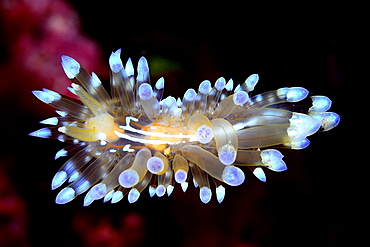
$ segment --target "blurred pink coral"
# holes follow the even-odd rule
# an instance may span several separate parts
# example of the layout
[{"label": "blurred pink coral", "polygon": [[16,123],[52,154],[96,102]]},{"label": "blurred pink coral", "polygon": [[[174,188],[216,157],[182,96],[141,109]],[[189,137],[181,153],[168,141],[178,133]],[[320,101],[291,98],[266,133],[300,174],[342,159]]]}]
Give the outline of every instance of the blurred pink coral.
[{"label": "blurred pink coral", "polygon": [[26,205],[24,201],[18,193],[14,189],[15,185],[13,183],[9,178],[8,167],[13,164],[11,158],[7,157],[0,159],[0,246],[28,246],[28,234],[27,230],[28,216],[26,210]]},{"label": "blurred pink coral", "polygon": [[125,246],[142,246],[142,245],[146,238],[146,234],[144,218],[139,214],[134,212],[128,213],[122,216],[119,223],[119,226],[114,226],[111,218],[106,216],[99,216],[91,217],[91,214],[81,211],[76,214],[73,219],[73,228],[80,238],[84,246],[93,247],[104,246],[108,247]]},{"label": "blurred pink coral", "polygon": [[[66,88],[68,81],[65,77],[60,65],[60,55],[65,54],[71,54],[75,57],[79,58],[86,66],[86,68],[92,69],[104,78],[108,71],[102,61],[102,54],[98,45],[94,40],[82,34],[77,12],[65,0],[39,0],[35,1],[17,0],[0,0],[0,15],[1,25],[4,31],[3,36],[6,52],[8,57],[4,63],[0,65],[0,72],[2,75],[2,81],[0,85],[0,97],[16,93],[23,99],[22,103],[31,101],[31,90],[36,88],[47,87],[53,90],[72,96],[72,95]],[[26,110],[35,111],[34,107]],[[30,104],[24,104],[25,107],[30,107]]]}]

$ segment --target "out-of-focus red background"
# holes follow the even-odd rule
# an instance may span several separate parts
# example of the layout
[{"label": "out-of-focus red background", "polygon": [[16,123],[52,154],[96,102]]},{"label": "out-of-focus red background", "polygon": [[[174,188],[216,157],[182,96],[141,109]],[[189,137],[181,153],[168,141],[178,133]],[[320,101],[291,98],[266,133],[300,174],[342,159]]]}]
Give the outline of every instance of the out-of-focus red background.
[{"label": "out-of-focus red background", "polygon": [[[344,7],[274,5],[258,6],[244,2],[239,6],[226,2],[219,6],[184,4],[173,6],[159,6],[155,3],[105,2],[54,0],[0,0],[0,125],[2,145],[0,151],[0,246],[193,246],[263,247],[268,246],[354,246],[357,239],[355,227],[358,223],[353,211],[358,211],[354,190],[357,178],[354,141],[349,133],[349,121],[353,121],[351,111],[357,107],[353,94],[360,78],[356,77],[358,48],[362,41],[357,37],[360,17]],[[243,185],[233,188],[227,186],[225,201],[219,205],[214,197],[206,206],[199,199],[199,190],[190,185],[186,194],[177,185],[171,197],[150,198],[145,189],[137,203],[130,205],[125,198],[118,204],[95,202],[87,208],[82,207],[83,195],[66,205],[55,205],[54,200],[57,192],[50,189],[51,179],[67,158],[54,161],[54,153],[66,145],[57,141],[33,138],[26,134],[42,127],[38,121],[55,115],[53,109],[38,101],[30,92],[44,87],[65,94],[69,83],[60,65],[60,55],[65,54],[74,57],[89,71],[95,71],[104,81],[108,82],[108,60],[110,53],[122,47],[122,59],[132,58],[135,64],[143,54],[148,58],[153,81],[165,76],[165,95],[181,96],[190,87],[196,89],[202,80],[208,79],[214,82],[218,77],[233,78],[235,83],[242,83],[253,72],[261,76],[254,93],[260,93],[286,86],[303,86],[315,94],[326,95],[333,100],[332,110],[343,116],[340,125],[329,132],[311,136],[311,145],[303,151],[283,151],[289,169],[282,173],[267,172],[267,183],[262,183],[246,170],[246,180]]]}]

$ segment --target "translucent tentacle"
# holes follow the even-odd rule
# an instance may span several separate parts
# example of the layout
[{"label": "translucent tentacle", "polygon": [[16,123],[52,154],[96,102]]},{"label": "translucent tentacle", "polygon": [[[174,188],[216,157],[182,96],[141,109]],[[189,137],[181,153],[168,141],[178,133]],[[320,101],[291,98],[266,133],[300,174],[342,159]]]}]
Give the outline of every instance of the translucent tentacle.
[{"label": "translucent tentacle", "polygon": [[125,70],[121,61],[120,56],[121,50],[119,49],[110,56],[109,62],[112,74],[111,79],[112,98],[120,99],[120,103],[124,109],[131,110],[134,105],[136,105],[134,96],[133,92],[133,87]]},{"label": "translucent tentacle", "polygon": [[118,180],[121,186],[125,188],[129,188],[134,186],[142,180],[147,172],[148,172],[146,165],[146,164],[148,160],[151,156],[150,150],[147,148],[143,148],[138,152],[132,165],[130,168],[122,172],[119,176]]},{"label": "translucent tentacle", "polygon": [[91,117],[92,116],[92,112],[87,108],[82,105],[70,100],[63,96],[63,97],[57,93],[47,89],[43,89],[43,91],[33,91],[33,93],[37,98],[45,103],[49,104],[54,107],[76,118],[77,119],[85,120]]},{"label": "translucent tentacle", "polygon": [[182,152],[185,158],[189,160],[199,166],[202,170],[206,172],[213,177],[221,181],[233,186],[237,186],[244,182],[245,177],[243,172],[238,168],[234,166],[226,166],[220,162],[220,161],[216,156],[209,152],[197,146],[193,145],[189,145],[184,148]]},{"label": "translucent tentacle", "polygon": [[199,86],[198,93],[195,100],[194,104],[195,112],[196,113],[204,114],[207,108],[207,104],[208,104],[207,100],[207,96],[208,94],[211,90],[211,84],[209,80],[204,80]]},{"label": "translucent tentacle", "polygon": [[208,174],[202,170],[196,165],[192,163],[189,163],[192,173],[194,179],[200,188],[199,195],[202,202],[206,204],[207,203],[211,200],[212,193],[210,187],[208,176]]},{"label": "translucent tentacle", "polygon": [[207,112],[213,112],[214,109],[218,103],[222,92],[225,87],[226,83],[225,79],[222,77],[220,77],[215,83],[214,87],[212,89],[208,95],[207,98],[208,107]]},{"label": "translucent tentacle", "polygon": [[218,154],[220,160],[224,165],[228,165],[233,164],[236,158],[236,154],[237,154],[236,150],[238,149],[238,138],[235,130],[229,122],[224,119],[217,118],[212,120],[211,121],[212,128],[214,137],[216,141],[216,146]]},{"label": "translucent tentacle", "polygon": [[238,131],[237,132],[238,139],[239,143],[239,148],[245,149],[266,147],[286,143],[302,141],[304,139],[305,139],[308,133],[304,128],[298,125],[282,124],[278,124],[274,125],[270,125],[253,127]]},{"label": "translucent tentacle", "polygon": [[189,171],[189,166],[187,161],[185,158],[178,154],[176,154],[173,160],[172,165],[173,169],[175,173],[175,181],[180,184],[186,181],[187,177],[188,169]]},{"label": "translucent tentacle", "polygon": [[308,95],[308,91],[305,89],[301,87],[293,87],[291,88],[281,88],[275,91],[272,91],[257,95],[251,98],[247,103],[245,107],[247,108],[254,107],[265,107],[281,103],[288,102],[297,102],[302,100]]}]

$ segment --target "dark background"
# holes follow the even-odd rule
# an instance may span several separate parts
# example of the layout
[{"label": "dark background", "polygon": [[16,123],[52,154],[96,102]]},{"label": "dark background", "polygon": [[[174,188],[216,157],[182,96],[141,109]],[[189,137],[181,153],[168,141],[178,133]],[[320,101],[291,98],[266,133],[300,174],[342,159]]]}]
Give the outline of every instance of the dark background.
[{"label": "dark background", "polygon": [[[147,246],[151,245],[178,246],[354,246],[360,234],[357,230],[360,208],[357,200],[359,164],[365,166],[367,161],[357,161],[355,136],[349,122],[354,121],[352,112],[358,107],[355,92],[363,79],[356,72],[361,70],[363,20],[358,7],[340,6],[333,4],[319,6],[302,4],[296,6],[264,3],[259,4],[223,2],[219,5],[186,2],[167,5],[110,1],[92,3],[92,1],[9,1],[1,0],[0,81],[0,107],[3,145],[0,152],[0,246]],[[69,84],[60,66],[59,55],[64,54],[74,57],[89,71],[94,71],[108,83],[108,60],[110,53],[122,47],[122,61],[131,57],[135,65],[142,54],[148,59],[153,83],[161,76],[165,77],[165,96],[181,97],[188,87],[196,89],[201,81],[209,79],[213,84],[218,77],[233,78],[235,83],[242,83],[251,73],[259,73],[260,80],[255,89],[255,94],[287,86],[303,86],[313,94],[326,95],[333,101],[332,110],[342,116],[341,123],[333,130],[310,137],[311,145],[303,151],[282,151],[289,169],[282,173],[267,172],[267,183],[258,182],[251,173],[246,172],[246,181],[239,187],[227,187],[225,201],[219,205],[214,196],[209,204],[205,205],[199,200],[198,191],[191,184],[184,194],[178,185],[170,197],[150,198],[146,189],[138,201],[131,205],[126,198],[116,204],[97,202],[86,208],[82,207],[83,195],[66,205],[56,205],[54,201],[58,191],[50,191],[51,180],[66,158],[54,161],[55,152],[64,147],[64,143],[30,137],[26,134],[42,127],[38,121],[55,115],[52,109],[38,101],[29,91],[44,87],[63,93]]]}]

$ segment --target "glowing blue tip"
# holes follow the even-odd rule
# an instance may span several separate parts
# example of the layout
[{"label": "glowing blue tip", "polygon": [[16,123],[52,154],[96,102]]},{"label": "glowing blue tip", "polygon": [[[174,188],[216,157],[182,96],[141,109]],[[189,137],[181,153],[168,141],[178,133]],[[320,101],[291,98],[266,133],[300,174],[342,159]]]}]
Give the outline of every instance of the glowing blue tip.
[{"label": "glowing blue tip", "polygon": [[65,188],[59,192],[56,198],[56,201],[54,201],[58,204],[64,204],[69,202],[75,198],[75,191],[74,189],[70,187],[67,187]]},{"label": "glowing blue tip", "polygon": [[325,112],[321,113],[315,114],[310,115],[321,122],[321,126],[325,132],[335,127],[339,124],[340,120],[340,116],[336,113],[332,112]]},{"label": "glowing blue tip", "polygon": [[268,165],[276,163],[280,161],[284,156],[278,150],[274,149],[265,149],[267,150],[263,150],[260,154],[262,161],[262,163]]},{"label": "glowing blue tip", "polygon": [[158,197],[162,197],[166,192],[166,187],[165,189],[164,185],[159,185],[156,189],[156,194]]},{"label": "glowing blue tip", "polygon": [[245,175],[241,169],[232,165],[228,166],[226,166],[223,172],[222,177],[223,181],[227,184],[233,186],[237,186],[241,185],[244,181],[245,179]]},{"label": "glowing blue tip", "polygon": [[44,91],[32,91],[33,94],[41,101],[47,104],[49,104],[53,102],[61,99],[61,95],[57,93],[50,90],[44,89]]},{"label": "glowing blue tip", "polygon": [[189,89],[185,92],[184,97],[184,99],[187,101],[194,101],[196,97],[196,91],[193,89]]},{"label": "glowing blue tip", "polygon": [[224,78],[225,77],[221,77],[215,82],[215,86],[216,90],[220,91],[224,89],[226,84],[226,82]]},{"label": "glowing blue tip", "polygon": [[145,101],[151,99],[153,95],[153,91],[151,86],[147,83],[144,83],[140,85],[139,90],[139,95],[140,99]]},{"label": "glowing blue tip", "polygon": [[225,187],[221,185],[219,185],[216,189],[216,197],[218,202],[220,203],[224,200],[225,194]]},{"label": "glowing blue tip", "polygon": [[208,94],[210,92],[211,88],[211,84],[209,80],[207,80],[203,81],[199,86],[199,89],[198,89],[200,93],[204,94]]},{"label": "glowing blue tip", "polygon": [[200,187],[199,197],[200,195],[200,200],[205,204],[206,204],[210,201],[212,196],[212,192],[211,192],[210,188],[206,187],[202,187],[201,189]]},{"label": "glowing blue tip", "polygon": [[61,157],[64,157],[68,155],[68,152],[64,149],[62,149],[58,151],[55,156],[55,160]]},{"label": "glowing blue tip", "polygon": [[262,168],[260,167],[258,167],[254,169],[253,173],[260,181],[265,182],[266,182],[266,176]]},{"label": "glowing blue tip", "polygon": [[120,60],[121,49],[119,49],[115,52],[112,52],[111,57],[110,55],[109,61],[110,69],[111,69],[113,73],[118,73],[122,68],[123,70],[123,65],[121,59]]},{"label": "glowing blue tip", "polygon": [[155,88],[158,90],[160,90],[164,88],[164,78],[162,77],[160,78],[159,78],[155,85]]},{"label": "glowing blue tip", "polygon": [[267,167],[271,170],[277,172],[281,172],[287,170],[287,167],[284,161],[282,160],[280,160],[280,161],[269,166]]},{"label": "glowing blue tip", "polygon": [[181,183],[181,187],[183,191],[183,192],[187,192],[186,191],[188,187],[188,182],[183,182]]},{"label": "glowing blue tip", "polygon": [[253,91],[259,79],[259,75],[257,74],[253,74],[251,75],[247,78],[245,82],[247,87],[248,92],[249,91]]},{"label": "glowing blue tip", "polygon": [[40,121],[41,124],[56,125],[57,125],[59,120],[58,119],[57,117],[53,117]]},{"label": "glowing blue tip", "polygon": [[137,73],[138,71],[137,77],[137,81],[142,82],[148,81],[149,75],[149,68],[147,60],[146,61],[145,57],[141,57],[138,62]]},{"label": "glowing blue tip", "polygon": [[331,106],[332,102],[328,97],[324,96],[313,96],[311,97],[312,101],[312,107],[309,108],[309,112],[326,112]]},{"label": "glowing blue tip", "polygon": [[156,174],[161,173],[163,171],[164,167],[164,162],[158,157],[152,157],[148,159],[147,164],[147,168],[151,173]]},{"label": "glowing blue tip", "polygon": [[73,79],[79,72],[80,68],[80,64],[74,59],[68,56],[62,55],[61,58],[62,61],[61,62],[63,69],[66,75],[69,79]]},{"label": "glowing blue tip", "polygon": [[249,99],[248,93],[244,91],[239,91],[235,93],[233,97],[233,101],[235,105],[242,105],[246,103]]},{"label": "glowing blue tip", "polygon": [[176,182],[181,184],[181,183],[185,182],[187,177],[187,173],[184,170],[180,169],[176,171],[175,176],[175,180]]},{"label": "glowing blue tip", "polygon": [[119,175],[118,180],[120,185],[125,188],[130,188],[137,184],[139,181],[139,177],[138,173],[134,170],[133,169],[129,169],[124,171]]},{"label": "glowing blue tip", "polygon": [[130,57],[126,63],[125,70],[128,77],[133,76],[134,74],[134,68],[131,60]]},{"label": "glowing blue tip", "polygon": [[129,193],[128,195],[128,199],[129,203],[133,203],[137,201],[140,196],[140,192],[135,188],[132,188]]},{"label": "glowing blue tip", "polygon": [[111,203],[113,204],[119,202],[123,197],[123,193],[121,191],[118,191],[114,192],[114,193],[112,197]]},{"label": "glowing blue tip", "polygon": [[233,164],[236,159],[237,152],[234,146],[230,144],[226,144],[220,148],[218,153],[219,155],[219,160],[225,165],[229,165]]},{"label": "glowing blue tip", "polygon": [[47,128],[42,128],[42,129],[35,131],[31,133],[28,134],[31,136],[43,138],[49,138],[52,134],[51,130]]},{"label": "glowing blue tip", "polygon": [[52,190],[53,190],[59,187],[67,180],[68,176],[66,172],[64,171],[61,171],[57,172],[52,180]]},{"label": "glowing blue tip", "polygon": [[107,186],[103,183],[99,183],[92,187],[88,193],[91,197],[93,200],[97,200],[102,198],[106,195],[107,191]]},{"label": "glowing blue tip", "polygon": [[290,87],[286,95],[286,97],[288,102],[297,102],[302,100],[308,96],[309,91],[304,88],[300,87],[292,87],[291,89]]},{"label": "glowing blue tip", "polygon": [[232,90],[234,86],[233,79],[231,79],[226,83],[225,88],[227,91],[232,91]]},{"label": "glowing blue tip", "polygon": [[116,191],[112,190],[111,191],[107,193],[104,197],[103,202],[107,202],[107,201],[111,200],[115,192]]}]

